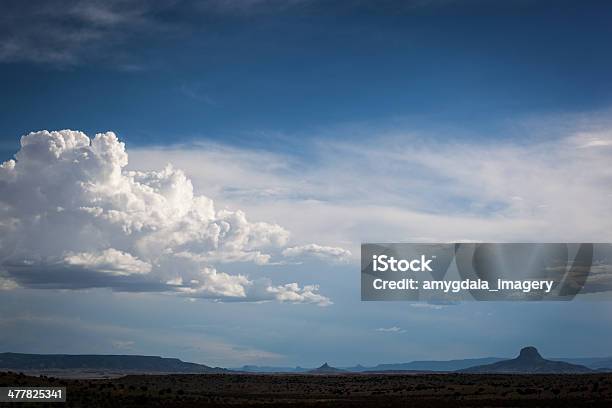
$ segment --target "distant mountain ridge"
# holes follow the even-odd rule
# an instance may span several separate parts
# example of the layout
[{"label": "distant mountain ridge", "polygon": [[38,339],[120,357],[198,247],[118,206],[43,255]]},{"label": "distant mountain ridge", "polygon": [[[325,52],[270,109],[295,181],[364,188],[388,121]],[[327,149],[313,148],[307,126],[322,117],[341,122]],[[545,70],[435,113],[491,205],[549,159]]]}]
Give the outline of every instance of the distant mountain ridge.
[{"label": "distant mountain ridge", "polygon": [[326,361],[323,365],[315,369],[308,371],[308,373],[315,374],[331,374],[347,372],[346,370],[343,370],[335,367],[329,366],[327,362]]},{"label": "distant mountain ridge", "polygon": [[556,361],[561,361],[573,364],[583,365],[594,370],[612,370],[612,357],[597,357],[593,358],[568,358],[566,359],[552,358],[549,360]]},{"label": "distant mountain ridge", "polygon": [[245,365],[238,368],[233,368],[230,370],[236,371],[252,373],[295,373],[306,372],[310,370],[310,369],[297,366],[296,367],[280,366],[265,366],[249,365]]},{"label": "distant mountain ridge", "polygon": [[[393,363],[379,364],[375,366],[367,366],[359,365],[339,368],[348,372],[360,373],[375,372],[451,372],[460,371],[472,367],[491,364],[511,359],[512,358],[492,357],[485,357],[483,358],[455,359],[456,360],[420,360],[403,363]],[[592,357],[590,358],[551,358],[550,361],[556,361],[585,366],[593,370],[603,370],[612,371],[612,357]],[[303,373],[313,369],[298,367],[282,367],[266,366],[246,365],[242,367],[233,369],[237,371],[259,373]]]},{"label": "distant mountain ridge", "polygon": [[437,361],[433,360],[414,361],[406,363],[379,364],[373,367],[367,367],[359,366],[347,368],[348,371],[360,372],[371,371],[437,371],[441,372],[448,371],[456,371],[473,366],[493,363],[504,360],[504,358],[494,357],[489,357],[485,358],[478,358],[458,360]]},{"label": "distant mountain ridge", "polygon": [[[239,368],[227,369],[187,362],[174,358],[165,358],[157,356],[127,355],[84,355],[48,354],[0,353],[0,371],[41,371],[66,370],[83,371],[90,370],[123,372],[158,373],[184,373],[188,374],[211,373],[221,373],[235,371],[247,373],[287,373],[338,372],[368,373],[399,372],[471,372],[470,369],[486,366],[513,360],[496,357],[441,361],[414,361],[405,363],[389,364],[382,364],[367,367],[362,365],[335,368],[325,364],[318,368],[258,366],[252,365],[246,365]],[[545,360],[544,368],[550,369],[552,363],[563,363],[597,371],[612,371],[612,357],[602,357],[600,358],[557,358]],[[498,365],[492,369],[499,369]]]},{"label": "distant mountain ridge", "polygon": [[521,349],[519,356],[514,359],[505,360],[489,364],[476,366],[460,370],[463,373],[481,373],[510,374],[568,374],[591,373],[593,370],[583,365],[573,364],[561,361],[556,361],[544,359],[535,347],[530,347],[532,346]]},{"label": "distant mountain ridge", "polygon": [[185,362],[175,358],[165,358],[157,356],[127,355],[83,355],[49,354],[0,353],[0,369],[11,370],[36,370],[40,371],[51,370],[117,370],[172,373],[212,373],[228,371],[221,368],[215,368],[200,364]]},{"label": "distant mountain ridge", "polygon": [[[414,361],[405,363],[395,363],[379,364],[375,366],[364,366],[359,364],[355,366],[345,367],[338,367],[344,371],[357,373],[360,372],[409,371],[439,371],[437,372],[455,371],[477,365],[487,364],[499,361],[505,360],[505,358],[497,357],[488,357],[484,358],[476,358],[472,359],[439,361],[433,360]],[[311,371],[315,369],[299,367],[279,366],[278,367],[272,366],[245,365],[239,368],[234,368],[231,370],[258,373],[298,373]]]}]

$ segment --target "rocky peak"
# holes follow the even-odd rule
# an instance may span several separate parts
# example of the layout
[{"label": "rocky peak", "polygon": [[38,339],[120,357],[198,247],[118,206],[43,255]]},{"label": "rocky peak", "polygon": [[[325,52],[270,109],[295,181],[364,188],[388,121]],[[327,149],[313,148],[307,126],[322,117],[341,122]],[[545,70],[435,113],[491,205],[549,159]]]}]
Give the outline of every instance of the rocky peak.
[{"label": "rocky peak", "polygon": [[518,358],[519,360],[530,361],[534,361],[543,360],[543,358],[535,347],[531,346],[529,346],[521,349]]}]

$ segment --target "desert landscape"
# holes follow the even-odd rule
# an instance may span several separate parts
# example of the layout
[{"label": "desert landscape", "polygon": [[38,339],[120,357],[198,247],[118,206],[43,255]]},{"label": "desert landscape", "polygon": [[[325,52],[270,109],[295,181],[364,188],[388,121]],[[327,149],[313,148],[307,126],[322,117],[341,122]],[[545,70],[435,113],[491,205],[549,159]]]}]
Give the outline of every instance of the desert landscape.
[{"label": "desert landscape", "polygon": [[0,386],[67,386],[67,406],[84,407],[104,407],[111,406],[132,407],[145,405],[155,407],[238,406],[353,407],[446,407],[450,406],[469,407],[543,407],[548,406],[587,407],[606,407],[612,405],[612,374],[523,375],[469,374],[460,373],[450,374],[186,374],[164,375],[130,375],[113,379],[59,379],[42,376],[36,377],[12,372],[0,374]]},{"label": "desert landscape", "polygon": [[[378,366],[380,371],[372,370],[359,366],[362,371],[337,368],[325,363],[317,368],[300,372],[278,372],[258,373],[213,367],[154,356],[47,355],[4,353],[0,357],[0,387],[66,387],[67,405],[76,407],[137,406],[180,407],[211,406],[232,406],[385,407],[411,406],[428,408],[442,406],[478,407],[609,406],[612,402],[612,374],[609,369],[592,369],[583,365],[545,359],[535,347],[529,346],[521,349],[516,358],[449,371],[401,370],[396,368],[414,366],[415,362],[390,366]],[[455,365],[462,360],[435,362],[439,366]],[[609,359],[586,359],[592,364],[601,364]],[[492,359],[463,360],[467,363]]]}]

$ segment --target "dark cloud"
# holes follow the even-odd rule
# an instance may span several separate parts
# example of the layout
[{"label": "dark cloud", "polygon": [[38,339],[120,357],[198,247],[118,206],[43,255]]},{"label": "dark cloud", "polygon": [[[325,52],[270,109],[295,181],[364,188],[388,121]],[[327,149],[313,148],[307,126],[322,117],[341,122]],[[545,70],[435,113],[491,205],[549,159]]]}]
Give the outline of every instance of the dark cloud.
[{"label": "dark cloud", "polygon": [[31,1],[3,1],[0,17],[0,62],[25,62],[48,63],[67,67],[91,59],[101,60],[107,58],[131,67],[127,53],[128,40],[145,39],[154,34],[173,29],[173,25],[162,18],[163,13],[171,9],[177,2],[148,2],[140,0],[117,0],[103,1],[87,0]]},{"label": "dark cloud", "polygon": [[136,55],[164,40],[176,40],[191,32],[210,28],[228,19],[238,19],[290,15],[325,16],[334,15],[414,13],[419,10],[437,8],[454,2],[449,0],[414,0],[406,2],[390,1],[373,2],[363,1],[279,0],[164,0],[156,1],[134,0],[35,0],[31,1],[7,0],[0,7],[0,62],[22,62],[45,63],[61,67],[68,67],[88,62],[100,62],[127,70],[137,70],[143,67]]},{"label": "dark cloud", "polygon": [[110,275],[106,273],[86,268],[61,264],[52,265],[38,264],[34,265],[11,263],[3,265],[9,276],[21,286],[36,289],[69,289],[73,290],[95,288],[108,288],[123,292],[162,292],[174,290],[172,286],[141,275],[133,276]]}]

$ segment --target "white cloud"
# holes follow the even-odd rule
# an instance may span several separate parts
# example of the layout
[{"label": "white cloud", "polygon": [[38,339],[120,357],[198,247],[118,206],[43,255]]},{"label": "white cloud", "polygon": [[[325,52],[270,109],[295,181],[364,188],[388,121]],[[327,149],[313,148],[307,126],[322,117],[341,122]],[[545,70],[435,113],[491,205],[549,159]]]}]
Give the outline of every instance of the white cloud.
[{"label": "white cloud", "polygon": [[69,265],[81,266],[89,270],[116,275],[145,274],[151,272],[152,266],[148,263],[142,261],[127,253],[110,248],[102,251],[93,253],[89,252],[76,253],[68,252],[64,258],[64,262]]},{"label": "white cloud", "polygon": [[[594,138],[603,139],[610,132],[589,130],[581,133],[578,129],[553,137],[489,141],[483,138],[476,141],[450,139],[446,137],[423,139],[407,133],[379,136],[373,131],[370,138],[360,141],[342,142],[332,137],[314,142],[303,149],[309,154],[305,159],[288,155],[210,145],[138,150],[132,155],[137,166],[158,163],[167,156],[180,163],[202,192],[215,196],[217,202],[230,208],[242,208],[252,216],[273,220],[288,228],[304,242],[316,242],[321,245],[341,246],[350,250],[355,262],[361,242],[443,242],[466,241],[517,242],[608,242],[612,240],[612,204],[610,197],[612,191],[612,150],[605,148],[578,148]],[[229,163],[219,181],[212,176],[220,173],[221,163]]]},{"label": "white cloud", "polygon": [[91,140],[81,132],[65,130],[57,132],[34,132],[21,138],[21,148],[15,159],[0,165],[0,262],[8,278],[22,286],[64,288],[109,287],[119,290],[138,291],[172,291],[194,297],[247,301],[276,300],[284,302],[330,304],[328,299],[316,293],[317,286],[307,285],[302,288],[296,283],[268,287],[243,275],[236,275],[217,270],[215,265],[230,262],[251,262],[261,265],[268,263],[274,254],[280,255],[289,240],[289,232],[277,224],[249,221],[243,211],[216,210],[211,198],[194,194],[192,183],[183,172],[169,165],[160,171],[127,171],[128,155],[124,146],[112,132],[97,135]]},{"label": "white cloud", "polygon": [[585,148],[592,147],[599,147],[612,146],[612,142],[611,140],[591,139],[584,144],[579,147]]},{"label": "white cloud", "polygon": [[606,131],[603,132],[599,131],[593,132],[578,132],[571,140],[580,148],[600,148],[605,147],[612,146],[612,132]]},{"label": "white cloud", "polygon": [[9,290],[16,289],[18,286],[16,282],[10,279],[5,278],[1,276],[0,277],[0,290]]},{"label": "white cloud", "polygon": [[301,288],[295,283],[289,283],[291,284],[280,285],[275,287],[271,286],[266,288],[267,292],[274,294],[275,298],[283,302],[302,303],[316,303],[323,306],[326,306],[332,304],[330,300],[317,293],[318,289],[319,289],[317,285],[307,285]]},{"label": "white cloud", "polygon": [[394,333],[406,333],[406,330],[402,329],[401,328],[396,326],[391,326],[393,327],[385,328],[377,328],[376,330],[377,332]]},{"label": "white cloud", "polygon": [[420,302],[422,303],[410,303],[409,305],[414,308],[427,309],[437,310],[441,310],[448,305],[436,304],[428,303],[424,303]]},{"label": "white cloud", "polygon": [[131,350],[135,344],[135,342],[134,341],[124,340],[111,340],[111,342],[112,348],[116,349],[125,350]]},{"label": "white cloud", "polygon": [[313,256],[320,259],[327,260],[332,260],[338,262],[345,262],[349,260],[351,256],[351,252],[345,249],[337,247],[323,246],[315,244],[309,244],[300,246],[290,247],[283,250],[282,254],[287,257],[294,257]]}]

